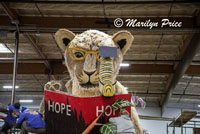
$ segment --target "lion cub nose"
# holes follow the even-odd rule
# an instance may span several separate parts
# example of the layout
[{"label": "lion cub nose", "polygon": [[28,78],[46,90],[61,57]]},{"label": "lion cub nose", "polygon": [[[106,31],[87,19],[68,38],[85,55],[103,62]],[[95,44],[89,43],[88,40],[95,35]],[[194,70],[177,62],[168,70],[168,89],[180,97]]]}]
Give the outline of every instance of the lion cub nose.
[{"label": "lion cub nose", "polygon": [[86,74],[90,76],[91,75],[95,73],[97,71],[87,72],[89,71],[84,71]]}]

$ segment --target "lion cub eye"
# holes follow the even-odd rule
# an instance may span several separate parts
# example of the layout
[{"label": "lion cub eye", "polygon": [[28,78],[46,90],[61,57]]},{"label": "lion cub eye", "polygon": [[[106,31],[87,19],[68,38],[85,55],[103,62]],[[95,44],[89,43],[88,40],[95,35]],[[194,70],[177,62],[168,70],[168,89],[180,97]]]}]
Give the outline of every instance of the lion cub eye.
[{"label": "lion cub eye", "polygon": [[77,57],[75,58],[81,58],[85,56],[80,52],[76,52],[73,54]]}]

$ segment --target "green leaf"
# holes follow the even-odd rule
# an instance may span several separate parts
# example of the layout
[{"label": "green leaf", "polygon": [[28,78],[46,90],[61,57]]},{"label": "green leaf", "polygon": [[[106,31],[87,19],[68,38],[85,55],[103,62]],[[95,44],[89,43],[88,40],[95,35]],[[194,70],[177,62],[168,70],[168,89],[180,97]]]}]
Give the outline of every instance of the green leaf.
[{"label": "green leaf", "polygon": [[118,100],[113,103],[111,107],[113,107],[111,108],[115,110],[125,107],[130,106],[134,106],[132,103],[128,101],[123,99],[120,99]]},{"label": "green leaf", "polygon": [[100,128],[100,133],[103,134],[117,134],[117,130],[115,125],[109,122],[105,124]]}]

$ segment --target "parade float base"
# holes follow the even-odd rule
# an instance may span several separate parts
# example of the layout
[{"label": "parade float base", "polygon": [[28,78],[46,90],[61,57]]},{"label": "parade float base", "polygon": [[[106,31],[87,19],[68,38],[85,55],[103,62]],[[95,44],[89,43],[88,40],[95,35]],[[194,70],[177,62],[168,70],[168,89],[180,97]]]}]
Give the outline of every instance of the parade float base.
[{"label": "parade float base", "polygon": [[[131,94],[116,95],[111,98],[106,98],[101,96],[91,97],[77,97],[67,94],[54,92],[46,90],[45,91],[45,117],[47,134],[81,134],[97,117],[99,115],[107,108],[107,110],[105,113],[98,122],[101,123],[106,123],[110,117],[115,117],[119,116],[119,111],[121,110],[114,111],[116,110],[112,110],[111,106],[116,100],[120,99],[124,99],[130,101],[131,101]],[[95,126],[90,133],[93,134],[100,134],[99,129],[100,127]],[[126,110],[130,112],[130,107],[125,107]]]}]

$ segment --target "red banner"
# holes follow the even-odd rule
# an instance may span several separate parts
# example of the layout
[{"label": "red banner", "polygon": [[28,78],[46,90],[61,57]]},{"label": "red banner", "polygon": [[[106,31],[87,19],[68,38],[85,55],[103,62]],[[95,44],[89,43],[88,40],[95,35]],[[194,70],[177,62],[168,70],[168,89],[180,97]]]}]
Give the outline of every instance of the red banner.
[{"label": "red banner", "polygon": [[[120,99],[124,99],[130,101],[131,101],[131,95],[127,94],[120,95],[116,95],[111,98],[106,98],[101,96],[93,97],[77,97],[65,94],[58,93],[50,91],[45,90],[45,117],[47,132],[49,134],[81,134],[89,125],[92,121],[96,119],[98,115],[100,115],[107,107],[108,109],[105,113],[105,115],[101,118],[100,122],[102,123],[106,123],[108,118],[111,117],[119,116],[119,110],[115,111],[116,110],[112,110],[111,106],[116,100]],[[92,132],[91,131],[92,134],[99,133],[99,131],[97,127],[96,126]],[[126,107],[126,110],[130,112],[130,107]]]}]

